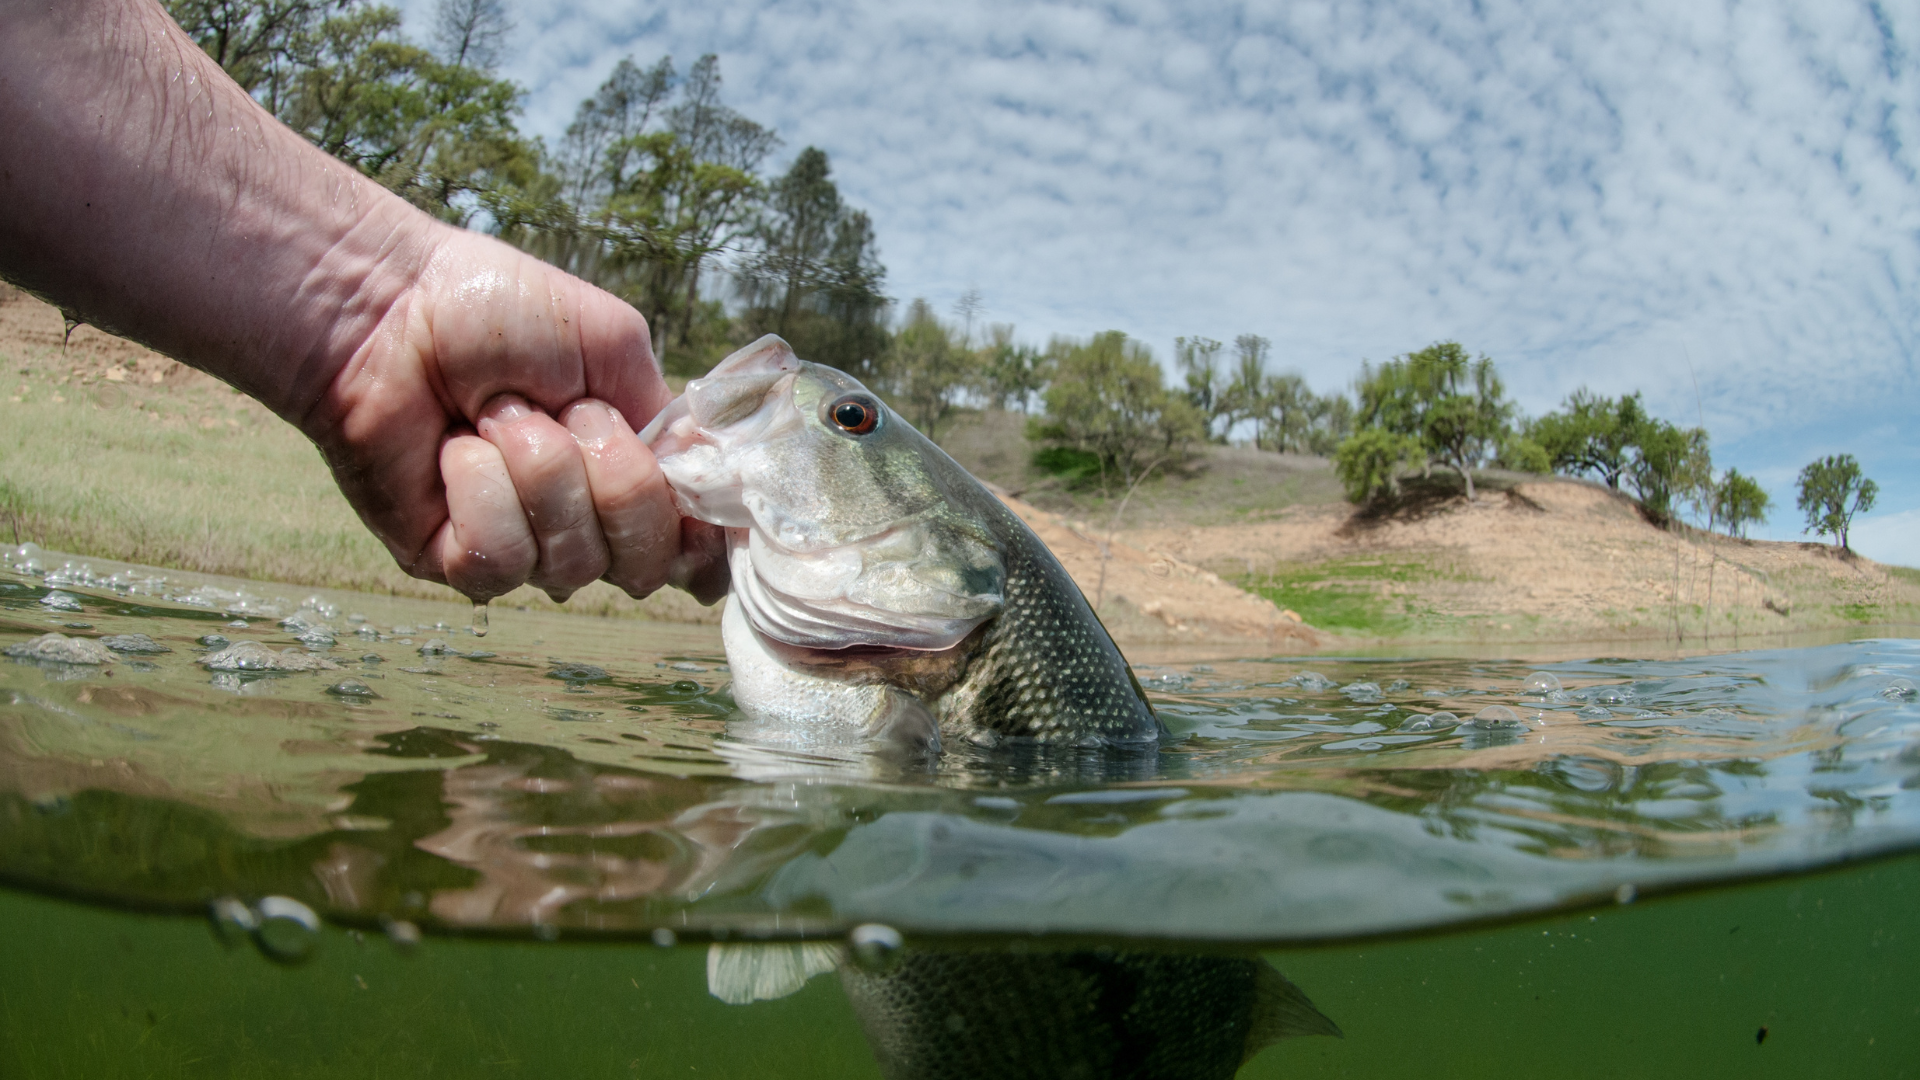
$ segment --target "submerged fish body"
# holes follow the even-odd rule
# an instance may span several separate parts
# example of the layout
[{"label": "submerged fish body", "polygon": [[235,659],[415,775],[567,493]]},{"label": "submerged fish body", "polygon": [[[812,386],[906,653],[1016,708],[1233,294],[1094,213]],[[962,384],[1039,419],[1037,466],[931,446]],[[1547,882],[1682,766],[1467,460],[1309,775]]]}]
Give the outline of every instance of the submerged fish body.
[{"label": "submerged fish body", "polygon": [[838,731],[937,748],[944,737],[989,746],[1008,739],[1067,745],[1147,743],[1165,733],[1124,659],[1070,577],[1030,529],[970,475],[851,376],[797,358],[784,341],[770,335],[727,358],[662,412],[644,432],[685,514],[727,529],[731,591],[721,625],[737,703],[750,718],[819,731]]},{"label": "submerged fish body", "polygon": [[1284,1037],[1342,1034],[1285,975],[1258,957],[1101,949],[1084,951],[908,950],[886,971],[871,970],[849,961],[837,944],[714,944],[708,956],[708,992],[733,1005],[778,998],[797,992],[814,975],[835,969],[886,1080],[1129,1078],[1140,1080],[1225,1080],[1262,1049]]}]

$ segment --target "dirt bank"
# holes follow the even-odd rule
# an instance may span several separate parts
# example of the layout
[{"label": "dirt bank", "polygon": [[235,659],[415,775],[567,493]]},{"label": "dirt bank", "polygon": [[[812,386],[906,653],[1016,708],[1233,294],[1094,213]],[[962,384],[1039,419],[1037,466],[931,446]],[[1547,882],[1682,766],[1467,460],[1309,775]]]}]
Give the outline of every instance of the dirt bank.
[{"label": "dirt bank", "polygon": [[1761,644],[1768,637],[1867,624],[1914,628],[1920,621],[1920,572],[1876,563],[1823,544],[1743,541],[1690,529],[1666,531],[1649,524],[1625,496],[1589,482],[1543,477],[1484,494],[1472,504],[1458,496],[1421,501],[1392,514],[1368,516],[1343,505],[1296,506],[1267,521],[1202,528],[1160,526],[1129,531],[1119,537],[1132,547],[1209,570],[1297,610],[1310,623],[1349,638],[1483,642],[1658,640],[1687,645]]},{"label": "dirt bank", "polygon": [[[1389,514],[1360,515],[1345,503],[1324,459],[1215,447],[1137,489],[1109,546],[1115,504],[1033,471],[1019,414],[980,413],[957,422],[943,440],[959,460],[991,483],[1056,552],[1120,641],[1141,644],[1217,643],[1289,653],[1398,643],[1654,642],[1733,647],[1787,635],[1882,623],[1902,632],[1920,622],[1920,571],[1886,567],[1815,544],[1748,542],[1655,529],[1621,495],[1585,482],[1493,476],[1474,504],[1435,485]],[[63,350],[61,316],[43,303],[0,285],[0,350],[9,384],[0,395],[0,523],[53,549],[309,585],[450,599],[445,589],[405,578],[347,508],[310,445],[259,406],[204,375],[92,327],[80,327]],[[599,584],[572,599],[563,610],[673,621],[713,621],[718,615],[669,590],[639,603]],[[550,607],[544,595],[523,589],[500,604]]]}]

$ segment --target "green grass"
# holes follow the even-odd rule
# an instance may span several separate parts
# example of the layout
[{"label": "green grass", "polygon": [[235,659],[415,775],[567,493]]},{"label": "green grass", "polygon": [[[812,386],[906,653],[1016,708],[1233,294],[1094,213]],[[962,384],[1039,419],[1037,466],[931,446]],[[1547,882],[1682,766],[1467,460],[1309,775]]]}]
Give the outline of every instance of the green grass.
[{"label": "green grass", "polygon": [[1856,602],[1842,605],[1835,605],[1834,610],[1843,618],[1852,622],[1864,624],[1876,622],[1882,617],[1880,605]]},{"label": "green grass", "polygon": [[1276,604],[1299,614],[1307,623],[1324,629],[1386,636],[1404,634],[1417,623],[1439,617],[1429,609],[1416,610],[1410,597],[1381,594],[1380,583],[1411,583],[1458,579],[1426,563],[1377,560],[1345,560],[1325,563],[1282,566],[1267,574],[1242,579],[1242,586]]}]

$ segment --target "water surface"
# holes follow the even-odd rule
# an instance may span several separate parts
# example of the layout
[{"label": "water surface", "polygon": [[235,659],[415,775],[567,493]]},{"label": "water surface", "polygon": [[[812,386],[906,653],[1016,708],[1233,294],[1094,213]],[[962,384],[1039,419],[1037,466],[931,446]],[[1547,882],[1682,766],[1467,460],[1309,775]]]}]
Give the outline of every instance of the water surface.
[{"label": "water surface", "polygon": [[[1536,666],[1504,660],[1134,656],[1137,671],[1176,739],[1154,753],[954,753],[931,766],[764,739],[736,721],[712,630],[503,611],[478,638],[463,607],[261,586],[14,552],[0,578],[0,648],[52,631],[98,641],[142,633],[167,652],[117,652],[112,664],[0,661],[0,866],[15,924],[46,928],[0,983],[74,987],[0,1012],[11,1046],[44,1050],[32,1075],[50,1075],[65,1024],[122,1007],[129,1039],[183,1010],[207,1010],[200,1049],[244,1072],[300,1056],[268,1038],[249,1059],[230,1036],[252,996],[283,1002],[281,1036],[347,1047],[339,1025],[388,986],[442,1026],[458,1011],[470,1040],[382,1035],[436,1061],[500,1053],[526,1076],[598,1046],[592,1068],[668,1069],[608,1033],[683,1023],[724,1044],[741,1023],[767,1033],[749,1046],[678,1047],[671,1070],[810,1076],[777,1043],[818,1038],[822,1076],[873,1063],[829,978],[783,1000],[731,1008],[701,994],[701,941],[839,940],[856,924],[885,924],[918,949],[1263,949],[1349,1036],[1288,1040],[1251,1064],[1395,1073],[1406,1046],[1382,1025],[1451,1049],[1519,1023],[1579,1030],[1580,1003],[1616,993],[1695,1004],[1749,1048],[1791,1058],[1757,1029],[1799,1024],[1804,1048],[1852,1046],[1840,1029],[1866,1023],[1861,1061],[1920,1061],[1914,852],[1920,836],[1920,643],[1894,639],[1660,661],[1598,659]],[[209,910],[251,911],[270,896],[300,903],[328,922],[292,970],[214,943]],[[1689,1044],[1643,1004],[1598,1026],[1670,1056]],[[322,670],[209,670],[206,661],[246,641]],[[1519,1076],[1548,1059],[1589,1076],[1573,1047],[1592,1032],[1497,1058]],[[239,997],[187,1006],[179,994],[202,962]],[[111,994],[92,982],[117,946],[135,974]],[[1828,874],[1736,888],[1731,883],[1825,869]],[[361,1075],[338,1060],[311,1075]]]}]

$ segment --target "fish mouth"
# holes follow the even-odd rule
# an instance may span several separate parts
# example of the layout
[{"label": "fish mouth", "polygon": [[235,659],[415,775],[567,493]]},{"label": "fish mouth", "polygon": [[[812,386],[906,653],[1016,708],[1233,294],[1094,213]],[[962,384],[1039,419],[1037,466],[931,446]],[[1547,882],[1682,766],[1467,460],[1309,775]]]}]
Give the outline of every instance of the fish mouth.
[{"label": "fish mouth", "polygon": [[933,650],[865,643],[829,648],[788,644],[764,633],[748,619],[747,626],[770,656],[790,667],[848,682],[859,683],[885,682],[928,699],[942,695],[962,678],[971,657],[977,652],[977,639],[985,633],[985,626],[978,627],[955,644],[943,649]]},{"label": "fish mouth", "polygon": [[658,459],[684,453],[696,447],[745,443],[763,437],[776,421],[778,410],[768,410],[751,424],[769,399],[783,392],[805,367],[785,341],[775,335],[768,335],[730,355],[703,377],[689,381],[683,393],[671,402],[639,433]]}]

